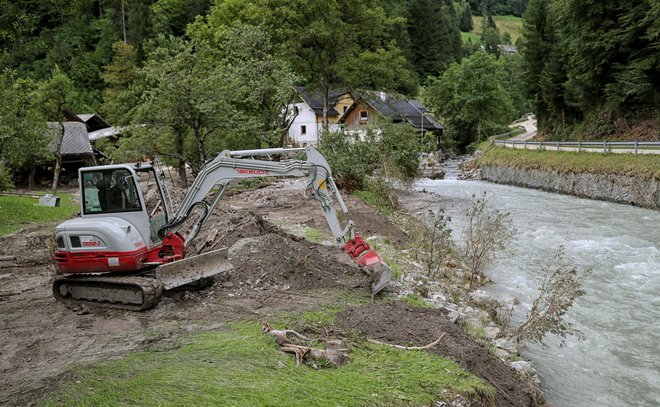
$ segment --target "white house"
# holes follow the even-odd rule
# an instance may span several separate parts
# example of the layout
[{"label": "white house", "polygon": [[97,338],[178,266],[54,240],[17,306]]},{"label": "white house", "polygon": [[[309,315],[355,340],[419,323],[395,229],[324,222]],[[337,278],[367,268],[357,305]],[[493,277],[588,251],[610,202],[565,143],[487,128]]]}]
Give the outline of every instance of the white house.
[{"label": "white house", "polygon": [[[294,104],[294,109],[292,109],[296,115],[289,129],[288,136],[291,142],[296,145],[303,147],[310,145],[317,146],[319,139],[319,135],[322,131],[323,111],[323,102],[320,94],[307,92],[303,86],[295,86],[294,89],[299,96],[300,101]],[[341,116],[354,101],[349,92],[334,91],[330,93],[328,102],[329,108],[327,113],[330,131],[339,131],[339,126],[338,121]]]}]

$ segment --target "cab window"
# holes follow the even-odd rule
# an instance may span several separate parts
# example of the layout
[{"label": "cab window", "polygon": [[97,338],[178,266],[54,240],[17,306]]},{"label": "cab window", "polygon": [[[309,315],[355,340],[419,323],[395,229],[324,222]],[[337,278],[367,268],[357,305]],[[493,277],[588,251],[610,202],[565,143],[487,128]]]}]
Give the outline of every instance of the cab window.
[{"label": "cab window", "polygon": [[134,178],[128,169],[112,169],[110,170],[88,171],[82,173],[83,188],[82,189],[84,202],[83,209],[84,214],[94,214],[116,212],[138,211],[142,210]]}]

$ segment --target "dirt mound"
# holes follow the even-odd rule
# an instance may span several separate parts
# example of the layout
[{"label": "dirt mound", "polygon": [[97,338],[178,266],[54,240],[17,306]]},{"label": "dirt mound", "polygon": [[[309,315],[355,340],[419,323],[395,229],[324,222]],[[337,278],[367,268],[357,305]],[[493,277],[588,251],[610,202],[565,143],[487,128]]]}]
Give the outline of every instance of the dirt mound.
[{"label": "dirt mound", "polygon": [[308,290],[328,288],[344,288],[349,289],[358,287],[369,289],[369,279],[354,266],[347,264],[351,260],[334,248],[314,244],[274,229],[275,233],[269,233],[262,236],[243,239],[230,248],[230,259],[234,267],[232,271],[223,275],[220,281],[223,286],[258,289],[279,289]]},{"label": "dirt mound", "polygon": [[492,355],[472,338],[450,321],[441,310],[412,307],[400,302],[386,304],[376,304],[350,308],[338,315],[336,322],[337,329],[346,332],[357,331],[372,339],[394,344],[423,346],[436,340],[444,331],[447,335],[440,344],[429,351],[451,359],[462,367],[491,384],[496,389],[495,406],[532,406],[532,399],[514,370]]}]

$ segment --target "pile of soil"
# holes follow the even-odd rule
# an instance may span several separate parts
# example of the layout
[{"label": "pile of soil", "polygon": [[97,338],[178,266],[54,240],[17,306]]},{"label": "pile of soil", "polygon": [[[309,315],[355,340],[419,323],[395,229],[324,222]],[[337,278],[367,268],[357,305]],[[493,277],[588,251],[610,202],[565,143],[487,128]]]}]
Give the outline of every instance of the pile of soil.
[{"label": "pile of soil", "polygon": [[436,340],[443,333],[447,333],[441,343],[427,351],[452,359],[461,367],[488,382],[496,391],[495,406],[507,406],[526,407],[532,405],[532,399],[528,390],[512,368],[492,355],[472,338],[446,317],[446,310],[413,307],[400,302],[386,304],[373,304],[365,306],[351,307],[338,315],[335,323],[336,329],[344,333],[359,332],[368,338],[391,344],[407,346],[424,346]]},{"label": "pile of soil", "polygon": [[230,249],[230,260],[235,268],[221,277],[223,286],[248,286],[254,289],[273,289],[314,290],[330,288],[341,289],[369,288],[369,280],[355,266],[346,264],[351,260],[335,248],[323,246],[299,239],[285,233],[270,233],[260,237],[243,239]]}]

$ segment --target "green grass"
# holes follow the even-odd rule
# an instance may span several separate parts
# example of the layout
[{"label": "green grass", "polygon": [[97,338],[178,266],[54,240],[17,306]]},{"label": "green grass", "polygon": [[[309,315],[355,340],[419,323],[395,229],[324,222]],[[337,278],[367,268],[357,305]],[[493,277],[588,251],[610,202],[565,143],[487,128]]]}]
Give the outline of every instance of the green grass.
[{"label": "green grass", "polygon": [[[496,25],[502,35],[507,31],[511,36],[511,43],[515,44],[516,40],[522,35],[522,18],[509,15],[504,16],[493,16]],[[481,30],[481,26],[483,17],[479,16],[473,16],[473,29],[471,33],[474,37],[471,36],[473,43],[481,43],[480,37],[483,33]],[[465,40],[466,36],[463,36],[463,40]]]},{"label": "green grass", "polygon": [[352,195],[357,196],[363,199],[365,203],[377,210],[386,214],[392,214],[394,211],[390,201],[382,194],[376,191],[366,190],[356,190],[351,193]]},{"label": "green grass", "polygon": [[418,293],[412,293],[398,299],[411,306],[422,308],[437,308],[432,304],[425,299]]},{"label": "green grass", "polygon": [[660,155],[607,154],[598,153],[527,150],[514,149],[502,147],[489,148],[479,161],[479,165],[511,166],[528,169],[549,169],[570,172],[586,172],[602,174],[610,174],[631,175],[650,178],[660,179]]},{"label": "green grass", "polygon": [[186,338],[186,342],[180,348],[163,352],[138,352],[119,360],[80,369],[70,382],[40,403],[47,406],[160,406],[164,405],[183,406],[299,406],[432,405],[444,389],[467,395],[478,395],[491,400],[494,396],[494,389],[478,378],[462,370],[453,362],[423,351],[403,351],[380,345],[364,344],[350,348],[351,361],[342,367],[316,370],[306,366],[296,367],[292,356],[279,351],[273,338],[262,334],[259,323],[245,322],[232,325],[231,330],[226,332],[197,334]]},{"label": "green grass", "polygon": [[474,32],[470,32],[466,33],[467,32],[461,32],[461,37],[463,42],[468,42],[468,38],[473,44],[481,44],[481,40],[480,35],[475,34]]},{"label": "green grass", "polygon": [[23,225],[30,223],[44,223],[68,219],[79,210],[79,206],[73,202],[71,195],[62,193],[59,193],[60,198],[60,207],[54,207],[38,206],[38,198],[22,196],[14,196],[0,195],[0,237],[20,230]]},{"label": "green grass", "polygon": [[277,225],[283,228],[283,229],[296,236],[304,238],[314,243],[319,244],[326,240],[332,241],[330,236],[319,230],[302,224],[297,223],[293,224],[285,223],[280,223]]}]

